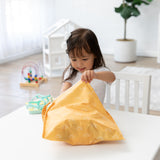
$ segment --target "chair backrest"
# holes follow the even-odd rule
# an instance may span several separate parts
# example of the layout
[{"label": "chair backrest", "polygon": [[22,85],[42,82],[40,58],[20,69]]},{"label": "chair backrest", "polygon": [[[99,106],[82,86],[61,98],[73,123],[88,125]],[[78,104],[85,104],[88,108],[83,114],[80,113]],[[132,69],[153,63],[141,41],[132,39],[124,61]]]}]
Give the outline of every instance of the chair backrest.
[{"label": "chair backrest", "polygon": [[[115,106],[113,108],[117,109],[118,110],[123,110],[127,111],[140,112],[146,114],[148,114],[149,110],[150,98],[150,92],[151,80],[151,76],[149,75],[136,74],[119,72],[115,72],[116,79],[114,83],[111,85],[107,85],[106,90],[105,100],[104,103],[107,107],[111,108],[111,106]],[[142,105],[140,107],[140,100]],[[122,105],[122,99],[124,103]],[[132,100],[132,105],[131,103]],[[140,94],[141,92],[141,96]]]}]

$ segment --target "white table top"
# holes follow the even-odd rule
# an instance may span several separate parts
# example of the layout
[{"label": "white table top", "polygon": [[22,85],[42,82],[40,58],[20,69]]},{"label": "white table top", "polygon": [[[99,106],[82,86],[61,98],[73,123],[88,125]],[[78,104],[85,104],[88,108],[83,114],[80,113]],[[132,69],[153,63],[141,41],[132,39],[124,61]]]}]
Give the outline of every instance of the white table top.
[{"label": "white table top", "polygon": [[116,122],[122,133],[125,139],[121,141],[107,142],[102,143],[93,145],[79,146],[72,146],[62,142],[49,141],[42,138],[42,133],[43,125],[41,115],[30,115],[27,110],[23,107],[12,113],[0,119],[0,160],[64,160],[133,160],[147,160],[156,159],[155,156],[160,156],[160,116],[155,116],[147,115],[125,112],[121,111],[109,110],[108,111],[112,116]]}]

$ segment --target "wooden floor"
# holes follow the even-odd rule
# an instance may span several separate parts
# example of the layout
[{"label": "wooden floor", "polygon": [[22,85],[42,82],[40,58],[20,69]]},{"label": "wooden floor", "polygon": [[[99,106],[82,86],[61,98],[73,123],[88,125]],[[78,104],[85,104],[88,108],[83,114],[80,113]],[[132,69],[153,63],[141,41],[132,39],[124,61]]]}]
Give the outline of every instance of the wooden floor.
[{"label": "wooden floor", "polygon": [[[0,117],[5,115],[11,112],[20,107],[24,106],[26,102],[30,101],[35,95],[39,93],[45,95],[51,94],[53,97],[57,97],[59,94],[61,86],[61,78],[49,78],[47,83],[41,84],[39,88],[35,88],[27,87],[20,88],[19,84],[21,80],[21,70],[23,65],[27,63],[32,61],[37,62],[42,62],[42,54],[36,54],[38,55],[33,55],[22,59],[3,64],[0,65],[0,102]],[[118,71],[122,69],[127,66],[134,66],[145,67],[160,68],[160,64],[157,63],[157,59],[155,58],[142,57],[138,57],[136,62],[130,63],[119,63],[115,62],[112,55],[106,55],[104,56],[107,66],[113,71]],[[150,111],[150,114],[159,115],[160,115],[160,113],[158,112]]]}]

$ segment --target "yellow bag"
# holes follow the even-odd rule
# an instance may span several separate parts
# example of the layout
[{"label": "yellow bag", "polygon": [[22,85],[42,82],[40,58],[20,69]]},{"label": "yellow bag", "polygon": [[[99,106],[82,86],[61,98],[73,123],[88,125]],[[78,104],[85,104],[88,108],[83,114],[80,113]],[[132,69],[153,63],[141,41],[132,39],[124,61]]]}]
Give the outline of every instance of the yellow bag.
[{"label": "yellow bag", "polygon": [[84,82],[80,81],[76,83],[76,84],[56,98],[54,102],[50,103],[47,110],[47,105],[43,108],[42,112],[42,116],[44,124],[42,137],[49,140],[60,141],[64,141],[70,144],[75,145],[81,145],[94,144],[103,141],[107,141],[122,140],[123,137],[119,129],[113,119],[110,115],[104,108],[98,97],[89,83]]}]

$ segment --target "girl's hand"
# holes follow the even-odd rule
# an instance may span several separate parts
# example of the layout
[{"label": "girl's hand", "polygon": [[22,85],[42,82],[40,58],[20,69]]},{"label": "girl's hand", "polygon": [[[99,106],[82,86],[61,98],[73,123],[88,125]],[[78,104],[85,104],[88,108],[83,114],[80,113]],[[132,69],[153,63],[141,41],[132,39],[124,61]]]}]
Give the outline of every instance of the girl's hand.
[{"label": "girl's hand", "polygon": [[81,80],[87,83],[88,81],[89,83],[96,77],[96,73],[92,70],[86,70],[88,71],[84,71],[81,76]]}]

